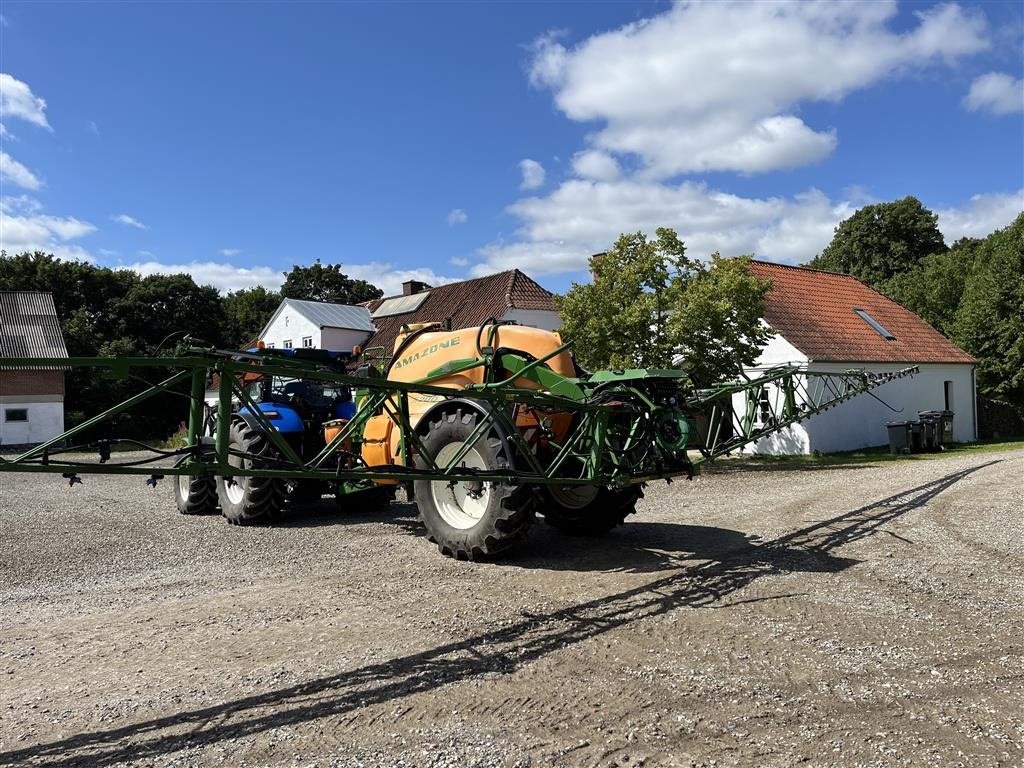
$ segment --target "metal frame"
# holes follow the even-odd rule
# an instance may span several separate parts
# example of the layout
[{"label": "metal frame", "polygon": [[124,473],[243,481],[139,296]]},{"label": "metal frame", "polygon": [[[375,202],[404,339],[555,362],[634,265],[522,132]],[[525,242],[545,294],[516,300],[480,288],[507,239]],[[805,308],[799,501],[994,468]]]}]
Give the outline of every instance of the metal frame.
[{"label": "metal frame", "polygon": [[[543,364],[567,348],[564,344],[538,360],[487,346],[479,357],[448,361],[423,379],[408,383],[342,373],[318,362],[269,355],[193,349],[188,356],[175,358],[0,358],[0,370],[47,366],[99,368],[120,379],[137,369],[173,369],[173,375],[57,437],[9,459],[0,459],[0,471],[59,473],[76,483],[79,473],[150,475],[150,483],[166,475],[285,478],[337,482],[343,493],[347,483],[370,480],[410,481],[419,479],[476,480],[518,484],[627,485],[694,473],[696,465],[731,451],[886,382],[917,372],[916,366],[889,375],[850,371],[840,374],[813,373],[792,366],[772,369],[755,379],[732,382],[703,390],[693,389],[682,371],[629,370],[600,372],[581,378],[562,377]],[[357,389],[359,408],[355,417],[315,457],[304,461],[256,406],[241,383],[247,372],[314,380]],[[189,400],[187,446],[164,451],[140,444],[151,455],[131,461],[110,462],[110,446],[122,440],[106,439],[74,445],[72,439],[153,396],[174,391]],[[410,419],[409,396],[435,395],[441,404],[469,400],[483,416],[455,455],[442,465],[428,452]],[[343,447],[350,439],[358,445],[369,417],[385,412],[400,430],[403,465],[365,466],[357,448],[347,452]],[[233,467],[228,460],[234,456],[253,458],[229,449],[229,429],[236,398],[266,432],[278,455],[261,458],[260,467]],[[515,424],[516,409],[574,414],[570,433],[559,443],[552,434],[545,435],[549,460],[542,460]],[[499,471],[474,470],[459,465],[472,446],[493,429],[509,442],[516,465]],[[652,444],[651,425],[665,413],[694,425],[685,449],[670,456]],[[484,366],[483,383],[458,390],[435,384],[446,376]],[[204,437],[206,382],[219,379],[215,435]],[[99,462],[62,459],[63,454],[84,449],[98,449]],[[783,396],[771,398],[770,418],[759,419],[758,404],[773,388]],[[672,394],[668,404],[650,398],[651,383]],[[745,393],[746,410],[740,415],[731,406],[734,394]],[[495,379],[497,370],[509,372],[505,378]],[[153,466],[172,459],[175,466]]]}]

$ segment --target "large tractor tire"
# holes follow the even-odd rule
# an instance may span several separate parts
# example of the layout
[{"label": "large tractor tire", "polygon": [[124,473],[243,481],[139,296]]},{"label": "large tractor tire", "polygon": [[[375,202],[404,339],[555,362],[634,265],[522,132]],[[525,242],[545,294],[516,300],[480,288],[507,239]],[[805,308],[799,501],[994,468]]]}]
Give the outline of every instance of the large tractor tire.
[{"label": "large tractor tire", "polygon": [[618,489],[596,486],[575,485],[565,486],[550,485],[540,487],[541,504],[540,511],[547,523],[565,534],[595,536],[605,534],[624,522],[629,515],[636,513],[636,502],[644,495],[640,485]]},{"label": "large tractor tire", "polygon": [[[535,497],[530,488],[495,482],[432,480],[416,480],[415,499],[429,538],[444,555],[462,560],[478,560],[490,558],[507,550],[523,538],[534,517]],[[429,423],[422,439],[424,447],[440,465],[452,459],[473,432],[482,415],[467,407],[428,416]],[[511,462],[506,441],[492,431],[477,440],[463,460],[464,467],[493,471],[507,468]],[[424,469],[425,463],[419,458],[416,465]]]},{"label": "large tractor tire", "polygon": [[[274,519],[282,508],[287,489],[285,481],[273,478],[251,477],[237,477],[233,478],[217,477],[216,483],[222,514],[230,524],[245,525],[268,522]],[[249,469],[267,467],[268,463],[260,458],[273,455],[273,449],[266,435],[252,429],[241,419],[232,419],[229,434],[229,450],[242,452],[250,456],[230,456],[229,462],[232,466]]]}]

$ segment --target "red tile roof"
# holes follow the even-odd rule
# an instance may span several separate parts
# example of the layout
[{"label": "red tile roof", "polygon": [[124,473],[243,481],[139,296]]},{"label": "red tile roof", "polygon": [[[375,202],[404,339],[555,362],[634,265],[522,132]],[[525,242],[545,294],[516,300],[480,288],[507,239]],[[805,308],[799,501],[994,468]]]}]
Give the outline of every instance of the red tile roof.
[{"label": "red tile roof", "polygon": [[[510,309],[542,310],[557,311],[552,294],[519,270],[515,269],[484,277],[430,288],[429,295],[417,309],[403,314],[371,318],[378,331],[364,344],[364,348],[383,347],[387,356],[391,355],[394,343],[402,325],[421,322],[443,322],[450,319],[453,329],[478,326],[490,318],[500,318]],[[388,297],[364,303],[372,314]]]},{"label": "red tile roof", "polygon": [[[910,310],[884,296],[852,276],[753,260],[749,268],[752,275],[772,281],[772,287],[766,297],[765,321],[812,361],[860,362],[959,363],[975,363],[976,359],[958,347]],[[855,312],[855,307],[865,311],[894,336],[895,340],[887,340]]]}]

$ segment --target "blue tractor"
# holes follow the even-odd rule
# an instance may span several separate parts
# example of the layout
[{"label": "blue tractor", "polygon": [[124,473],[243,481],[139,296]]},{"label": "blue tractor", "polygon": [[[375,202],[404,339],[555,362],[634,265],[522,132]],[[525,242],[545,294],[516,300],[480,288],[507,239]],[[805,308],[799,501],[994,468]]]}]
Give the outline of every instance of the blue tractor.
[{"label": "blue tractor", "polygon": [[[174,486],[178,510],[184,514],[212,513],[218,508],[230,524],[246,524],[273,520],[287,502],[298,504],[315,502],[326,494],[335,494],[341,500],[377,505],[390,500],[393,490],[366,482],[365,493],[354,493],[351,487],[343,491],[338,485],[316,480],[287,480],[253,477],[178,477]],[[317,456],[325,446],[324,423],[351,419],[357,411],[350,388],[335,384],[274,374],[256,377],[245,382],[247,393],[265,418],[303,461]],[[240,467],[273,466],[277,451],[268,437],[264,426],[247,405],[233,411],[229,437],[232,464]],[[352,357],[351,353],[316,349],[251,349],[250,353],[314,361],[324,367],[344,373]],[[215,428],[209,423],[206,434],[212,435]]]}]

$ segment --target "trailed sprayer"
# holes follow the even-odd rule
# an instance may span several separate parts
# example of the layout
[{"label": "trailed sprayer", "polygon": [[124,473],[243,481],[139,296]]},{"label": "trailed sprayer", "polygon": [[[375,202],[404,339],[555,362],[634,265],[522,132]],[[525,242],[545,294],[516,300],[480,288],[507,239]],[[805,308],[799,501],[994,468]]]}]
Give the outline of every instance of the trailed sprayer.
[{"label": "trailed sprayer", "polygon": [[[566,533],[601,534],[622,523],[635,509],[645,483],[693,475],[702,464],[917,369],[879,374],[854,369],[837,375],[784,367],[709,387],[696,387],[681,370],[582,370],[557,333],[511,324],[490,323],[453,331],[434,323],[406,326],[387,359],[314,350],[253,350],[245,353],[199,348],[177,358],[0,358],[0,369],[90,366],[118,378],[164,368],[171,374],[119,405],[12,459],[0,459],[0,471],[59,473],[73,484],[85,473],[143,475],[153,484],[164,476],[172,477],[179,512],[220,512],[232,524],[272,522],[293,501],[334,493],[342,509],[370,498],[383,500],[396,485],[405,484],[415,501],[428,536],[445,556],[478,560],[504,552],[521,540],[537,517]],[[144,455],[117,462],[110,450],[119,438],[88,439],[97,429],[150,397],[171,391],[187,399],[188,432],[185,446],[162,451],[143,445]],[[98,450],[98,461],[81,461],[78,452]],[[206,402],[208,386],[216,390],[211,405]]]}]

